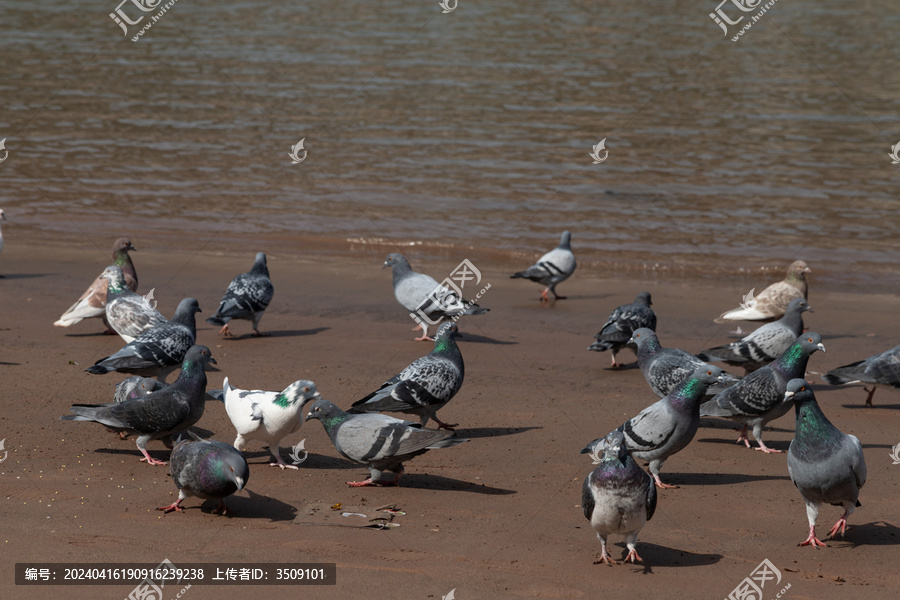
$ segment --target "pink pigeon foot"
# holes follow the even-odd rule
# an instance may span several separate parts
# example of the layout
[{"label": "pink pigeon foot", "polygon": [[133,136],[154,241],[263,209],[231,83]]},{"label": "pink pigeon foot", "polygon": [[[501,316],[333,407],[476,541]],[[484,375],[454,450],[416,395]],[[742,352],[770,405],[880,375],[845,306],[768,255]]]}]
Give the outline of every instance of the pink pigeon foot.
[{"label": "pink pigeon foot", "polygon": [[759,447],[754,448],[754,450],[761,451],[768,453],[782,453],[785,451],[773,449],[766,446],[762,440],[757,440]]},{"label": "pink pigeon foot", "polygon": [[167,513],[174,511],[183,512],[183,510],[180,506],[181,500],[180,498],[170,505],[162,507],[157,508],[157,510],[161,510]]},{"label": "pink pigeon foot", "polygon": [[815,548],[818,546],[826,547],[827,545],[819,540],[815,535],[814,526],[811,526],[809,535],[807,539],[803,542],[797,545],[800,546],[805,546],[810,545]]},{"label": "pink pigeon foot", "polygon": [[742,430],[736,443],[740,443],[743,442],[748,449],[751,448],[751,444],[747,435],[748,426],[745,424]]},{"label": "pink pigeon foot", "polygon": [[605,563],[611,566],[621,564],[617,561],[613,560],[609,554],[604,549],[601,554],[601,558],[592,564],[600,564]]},{"label": "pink pigeon foot", "polygon": [[211,511],[214,514],[219,514],[223,516],[228,516],[229,512],[223,499],[220,505],[216,508]]},{"label": "pink pigeon foot", "polygon": [[228,328],[228,324],[226,323],[220,330],[217,334],[227,337],[232,337],[233,335]]},{"label": "pink pigeon foot", "polygon": [[290,469],[299,470],[299,467],[295,465],[289,465],[282,462],[271,462],[270,461],[269,466],[275,466],[279,467],[283,470],[287,468]]},{"label": "pink pigeon foot", "polygon": [[843,538],[847,524],[846,519],[847,515],[846,511],[836,523],[830,531],[827,538],[834,538],[840,529],[841,535]]},{"label": "pink pigeon foot", "polygon": [[146,461],[150,465],[163,465],[168,464],[164,461],[160,461],[152,458],[149,454],[145,449],[139,449],[145,457],[139,460],[142,462]]},{"label": "pink pigeon foot", "polygon": [[874,407],[872,399],[876,389],[876,385],[875,387],[874,384],[871,390],[864,386],[864,391],[869,392],[865,403],[866,406]]},{"label": "pink pigeon foot", "polygon": [[643,563],[643,559],[638,555],[635,549],[630,549],[628,554],[624,560],[626,562],[631,561],[634,565],[635,561]]},{"label": "pink pigeon foot", "polygon": [[664,484],[660,479],[658,475],[653,475],[654,480],[657,487],[663,489],[677,489],[680,487],[675,485]]}]

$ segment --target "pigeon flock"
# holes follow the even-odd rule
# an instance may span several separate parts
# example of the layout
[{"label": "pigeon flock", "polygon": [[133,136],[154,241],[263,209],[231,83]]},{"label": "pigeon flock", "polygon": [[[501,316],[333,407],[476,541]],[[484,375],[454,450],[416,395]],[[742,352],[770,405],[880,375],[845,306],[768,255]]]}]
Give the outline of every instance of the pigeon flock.
[{"label": "pigeon flock", "polygon": [[[273,458],[269,466],[298,470],[283,461],[280,444],[310,420],[318,420],[339,455],[370,470],[367,480],[346,482],[351,486],[399,485],[405,463],[431,450],[451,448],[471,440],[456,436],[454,425],[440,420],[437,413],[458,394],[466,376],[457,321],[463,315],[483,315],[489,310],[463,298],[455,285],[413,270],[406,256],[390,253],[382,267],[391,267],[394,298],[416,322],[417,341],[434,340],[433,350],[402,369],[374,391],[344,409],[322,397],[315,383],[301,378],[278,391],[238,389],[225,376],[222,390],[207,390],[207,367],[217,363],[209,347],[197,344],[196,313],[202,312],[196,298],[184,298],[169,320],[136,291],[138,280],[129,252],[136,250],[128,238],[119,238],[113,246],[113,261],[54,325],[68,327],[95,316],[125,341],[124,347],[85,370],[93,374],[121,373],[132,375],[117,383],[107,404],[73,404],[62,420],[97,422],[121,436],[135,435],[138,450],[149,465],[168,464],[179,498],[161,511],[180,511],[187,496],[220,501],[213,513],[228,514],[224,499],[247,486],[250,468],[241,451],[254,439],[266,445]],[[617,564],[608,551],[609,535],[623,535],[628,551],[624,561],[643,562],[636,549],[637,538],[657,510],[658,490],[677,488],[660,480],[663,463],[692,443],[704,416],[732,420],[743,427],[737,442],[751,448],[748,429],[763,453],[779,453],[763,443],[763,427],[795,408],[796,429],[787,454],[787,471],[808,508],[809,536],[801,545],[826,546],[814,534],[819,508],[830,503],[845,510],[828,535],[843,535],[867,476],[860,440],[837,429],[821,410],[807,380],[807,366],[815,351],[826,351],[820,334],[805,330],[802,313],[812,310],[807,301],[806,262],[794,261],[784,280],[768,286],[757,296],[747,295],[741,308],[725,312],[715,320],[766,321],[762,326],[736,341],[693,353],[660,345],[650,293],[641,291],[632,303],[615,307],[587,350],[611,353],[611,369],[624,372],[616,354],[626,347],[632,350],[651,393],[646,408],[625,422],[601,424],[598,432],[611,431],[580,449],[592,458],[595,467],[584,479],[581,506],[601,542],[600,563]],[[258,323],[275,295],[264,252],[259,252],[250,271],[233,278],[215,314],[206,321],[221,328],[218,335],[230,336],[229,323],[235,319],[250,320],[254,335],[262,337]],[[828,372],[823,379],[831,385],[860,382],[872,385],[866,403],[870,405],[876,384],[900,388],[900,350],[900,346]],[[554,288],[573,274],[576,264],[569,231],[563,232],[558,246],[525,270],[512,275],[542,284],[541,302],[563,299]],[[202,419],[208,398],[220,401],[237,434],[232,445],[199,437],[191,428]],[[157,439],[172,450],[168,463],[150,457],[146,444]],[[723,371],[711,361],[745,369],[743,377]],[[180,367],[178,379],[167,385],[167,376]],[[416,418],[416,422],[383,413],[400,413]],[[428,337],[428,325],[438,326],[433,339]]]}]

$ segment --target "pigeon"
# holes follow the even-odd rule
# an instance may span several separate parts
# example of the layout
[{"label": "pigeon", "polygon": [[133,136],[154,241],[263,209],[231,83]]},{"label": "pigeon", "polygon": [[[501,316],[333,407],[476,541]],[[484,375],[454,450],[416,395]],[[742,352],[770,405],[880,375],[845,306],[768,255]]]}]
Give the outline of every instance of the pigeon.
[{"label": "pigeon", "polygon": [[320,397],[313,381],[303,380],[296,381],[282,391],[242,390],[230,386],[226,377],[223,384],[223,399],[227,413],[237,432],[237,436],[233,445],[237,450],[242,450],[248,440],[256,439],[268,442],[270,451],[275,461],[268,464],[284,468],[298,469],[296,465],[286,465],[281,458],[279,442],[283,437],[298,432],[303,422],[302,410],[307,403]]},{"label": "pigeon", "polygon": [[633,303],[620,306],[615,309],[599,332],[594,336],[596,340],[588,349],[595,351],[611,351],[613,369],[621,365],[616,360],[616,354],[628,345],[634,331],[640,328],[647,328],[655,331],[657,320],[655,313],[650,307],[652,305],[650,292],[640,292]]},{"label": "pigeon", "polygon": [[136,293],[127,287],[122,269],[112,264],[99,276],[108,282],[105,311],[107,324],[127,343],[131,342],[142,333],[154,327],[168,322],[165,318],[149,301],[152,297],[152,289],[146,298]]},{"label": "pigeon", "polygon": [[194,435],[195,440],[182,440],[173,449],[170,459],[170,474],[179,491],[178,499],[170,505],[157,508],[167,513],[174,511],[184,512],[180,505],[188,495],[199,497],[203,499],[220,499],[220,505],[211,512],[227,516],[228,512],[224,499],[242,489],[249,479],[249,466],[241,453],[230,445],[217,441],[205,441]]},{"label": "pigeon", "polygon": [[728,320],[763,321],[778,319],[784,314],[791,300],[798,298],[807,299],[808,288],[805,275],[811,271],[804,261],[799,260],[793,262],[789,267],[785,279],[766,287],[756,298],[752,297],[753,289],[747,296],[743,305],[739,308],[727,311],[718,317],[715,321],[721,323]]},{"label": "pigeon", "polygon": [[743,442],[747,447],[751,447],[747,434],[748,425],[753,427],[753,435],[759,445],[754,449],[769,453],[779,453],[783,451],[768,448],[761,438],[763,426],[787,413],[791,406],[790,402],[783,401],[787,385],[790,380],[804,376],[809,358],[817,349],[826,352],[819,333],[807,332],[798,337],[788,350],[772,363],[749,374],[738,383],[730,387],[702,405],[700,413],[701,417],[721,417],[745,423],[737,443]]},{"label": "pigeon", "polygon": [[259,251],[256,255],[254,264],[250,271],[236,276],[229,285],[215,314],[206,320],[210,324],[222,327],[218,334],[228,336],[234,335],[228,329],[229,321],[233,319],[250,320],[256,337],[267,335],[260,332],[258,328],[259,321],[274,295],[274,288],[270,280],[265,253]]},{"label": "pigeon", "polygon": [[[646,380],[655,394],[661,398],[670,394],[674,388],[698,369],[712,370],[713,366],[680,349],[670,348],[662,348],[655,332],[647,328],[639,328],[633,334],[629,343],[636,345],[639,366]],[[714,384],[707,390],[707,395],[715,395],[731,385],[738,382],[740,378],[723,371],[721,381]]]},{"label": "pigeon", "polygon": [[195,424],[202,416],[205,406],[207,380],[204,368],[209,363],[216,363],[208,347],[196,345],[187,350],[178,379],[167,387],[120,403],[114,402],[101,405],[73,404],[69,410],[75,414],[62,416],[61,420],[86,421],[95,421],[115,430],[139,435],[135,443],[149,465],[166,464],[152,458],[146,450],[146,443],[151,440],[174,436]]},{"label": "pigeon", "polygon": [[387,258],[382,268],[391,267],[394,293],[397,300],[419,324],[412,331],[422,328],[422,335],[414,341],[432,340],[427,334],[428,324],[437,324],[443,319],[457,318],[462,315],[480,315],[490,310],[460,297],[457,291],[451,289],[427,275],[413,271],[407,259],[402,254],[392,253]]},{"label": "pigeon", "polygon": [[[348,459],[366,465],[370,472],[370,477],[362,482],[346,482],[352,487],[375,485],[399,485],[399,480],[404,470],[402,463],[429,450],[452,447],[469,440],[452,437],[453,433],[448,431],[424,429],[420,425],[378,413],[348,414],[326,399],[319,399],[312,404],[306,420],[315,419],[320,420],[327,434],[338,452]],[[382,471],[391,471],[397,475],[392,482],[381,482]]]},{"label": "pigeon", "polygon": [[120,403],[149,395],[150,393],[163,389],[167,385],[157,380],[151,378],[136,376],[131,376],[116,385],[116,389],[114,398],[114,402]]},{"label": "pigeon", "polygon": [[827,536],[834,537],[839,530],[843,537],[847,523],[847,518],[860,504],[858,500],[859,492],[866,481],[867,473],[862,445],[856,436],[843,433],[832,424],[822,412],[808,383],[799,377],[788,382],[785,395],[785,403],[793,399],[796,417],[796,434],[790,444],[787,457],[789,475],[805,501],[810,529],[808,538],[798,545],[827,546],[815,536],[815,526],[820,504],[829,504],[844,507],[844,512]]},{"label": "pigeon", "polygon": [[[97,277],[76,302],[55,322],[53,326],[67,327],[77,323],[86,318],[105,318],[105,309],[108,285],[106,280],[100,279],[102,275]],[[138,285],[137,274],[128,252],[136,250],[128,238],[118,238],[113,246],[113,264],[122,270],[128,288],[135,292]],[[110,328],[109,333],[115,333]]]},{"label": "pigeon", "polygon": [[868,393],[866,405],[873,406],[872,399],[876,389],[876,384],[882,384],[891,386],[895,388],[900,388],[900,345],[886,351],[863,360],[830,370],[823,377],[828,384],[835,385],[850,383],[863,382],[872,384],[872,389],[863,388]]},{"label": "pigeon", "polygon": [[[701,401],[709,386],[720,381],[724,372],[717,367],[712,366],[707,369],[702,368],[697,370],[675,388],[669,395],[646,408],[637,415],[616,429],[623,434],[628,451],[635,458],[649,462],[649,469],[655,483],[659,488],[673,488],[677,486],[662,483],[659,476],[660,468],[667,458],[684,449],[690,443],[697,431],[700,419],[699,410]],[[604,438],[598,438],[582,449],[580,453],[591,453],[596,457],[603,448]]]},{"label": "pigeon", "polygon": [[513,274],[510,278],[525,278],[543,285],[547,286],[541,293],[541,301],[549,301],[548,291],[553,293],[555,299],[566,299],[566,297],[557,295],[554,289],[557,285],[571,276],[576,268],[576,261],[570,245],[571,235],[569,231],[563,231],[558,247],[542,255],[536,263],[527,269]]},{"label": "pigeon", "polygon": [[624,560],[634,562],[644,560],[637,554],[635,546],[639,533],[654,514],[657,502],[657,493],[652,478],[638,466],[629,453],[625,438],[621,431],[615,430],[605,438],[601,455],[595,460],[596,468],[585,478],[582,489],[582,507],[584,515],[591,523],[601,543],[601,558],[595,563],[620,564],[607,553],[607,539],[610,534],[623,534],[629,551]]},{"label": "pigeon", "polygon": [[437,417],[436,412],[447,404],[458,392],[464,380],[464,365],[462,356],[454,338],[459,336],[457,325],[453,323],[443,323],[435,336],[435,346],[431,353],[414,361],[400,373],[385,382],[379,389],[353,404],[350,413],[359,413],[384,411],[393,412],[402,412],[419,416],[420,424],[424,427],[430,419],[434,419],[441,429],[452,430],[457,424],[444,423]]},{"label": "pigeon", "polygon": [[765,324],[743,338],[729,344],[704,350],[696,355],[699,359],[709,362],[723,362],[730,365],[743,367],[749,373],[773,361],[787,350],[804,330],[802,315],[804,311],[812,311],[805,299],[795,297],[790,303],[784,315],[777,321]]},{"label": "pigeon", "polygon": [[99,360],[85,371],[95,374],[103,374],[116,371],[138,375],[154,376],[164,383],[169,374],[181,363],[188,349],[195,344],[196,336],[195,312],[201,312],[197,299],[186,298],[181,301],[172,319],[145,332],[114,354]]}]

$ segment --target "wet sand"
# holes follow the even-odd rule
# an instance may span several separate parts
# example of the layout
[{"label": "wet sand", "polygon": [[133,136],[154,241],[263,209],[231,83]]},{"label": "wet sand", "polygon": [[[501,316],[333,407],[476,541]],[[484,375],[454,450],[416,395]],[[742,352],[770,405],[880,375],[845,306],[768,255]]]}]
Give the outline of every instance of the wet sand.
[{"label": "wet sand", "polygon": [[[786,598],[891,598],[898,588],[897,469],[887,454],[900,439],[896,424],[900,394],[879,388],[873,408],[864,408],[862,387],[815,386],[822,409],[837,426],[862,440],[870,474],[846,536],[823,549],[797,548],[807,533],[806,507],[787,475],[785,455],[766,455],[738,446],[730,422],[706,419],[692,444],[665,464],[662,479],[681,488],[661,491],[656,516],[646,525],[637,548],[646,565],[594,566],[601,546],[579,506],[582,481],[592,466],[577,450],[655,401],[638,368],[608,369],[609,356],[585,350],[611,310],[644,290],[652,292],[662,344],[693,351],[728,340],[732,326],[712,323],[746,291],[733,285],[662,277],[607,279],[585,267],[559,288],[569,299],[541,307],[536,283],[509,280],[509,259],[483,258],[477,263],[490,287],[480,303],[492,312],[460,320],[467,379],[458,396],[439,414],[471,442],[410,460],[400,488],[349,488],[345,481],[362,479],[367,471],[339,456],[317,422],[306,423],[285,445],[305,439],[310,455],[297,472],[271,468],[262,445],[254,441],[246,453],[252,473],[246,490],[229,499],[232,518],[209,514],[214,503],[188,498],[185,512],[164,515],[154,509],[172,502],[177,494],[166,467],[144,465],[132,439],[122,441],[99,425],[59,421],[72,402],[109,402],[119,375],[93,376],[82,370],[122,346],[119,337],[103,335],[100,321],[85,322],[65,330],[51,325],[107,263],[109,240],[63,246],[56,240],[14,236],[9,229],[0,264],[2,402],[0,433],[10,454],[0,466],[3,559],[0,563],[0,594],[7,598],[121,598],[134,586],[22,588],[12,585],[14,562],[174,562],[335,562],[338,580],[336,587],[192,587],[185,596],[195,600],[263,593],[279,598],[300,593],[309,598],[440,598],[455,589],[455,598],[602,597],[724,598],[766,558],[781,571],[781,584],[767,583],[763,598],[773,598],[787,584]],[[220,388],[223,374],[241,388],[281,389],[298,378],[314,379],[324,397],[345,408],[430,349],[430,344],[413,342],[412,322],[392,297],[389,271],[379,269],[388,248],[351,255],[297,255],[288,240],[266,248],[276,295],[260,326],[272,337],[253,339],[246,321],[232,325],[238,339],[220,340],[213,326],[198,322],[198,343],[210,346],[221,370],[209,374],[210,388]],[[229,279],[250,267],[257,246],[180,243],[176,252],[170,240],[133,235],[141,293],[154,287],[161,311],[169,316],[182,296],[197,296],[206,317],[213,313]],[[822,333],[828,354],[815,353],[808,368],[819,373],[895,345],[900,339],[900,299],[894,296],[820,291],[812,274],[808,328]],[[401,527],[383,531],[300,524],[304,522],[357,522],[321,509],[337,503],[374,517],[374,508],[393,503],[408,514],[395,518]],[[235,434],[222,405],[210,403],[198,426],[231,443]],[[458,265],[462,253],[425,259],[410,251],[413,266],[438,278]],[[787,450],[794,428],[793,412],[775,422],[765,439],[774,448]],[[840,514],[837,506],[821,509],[818,532],[822,538]],[[612,553],[618,560],[625,553],[621,537],[612,537]],[[168,457],[162,443],[150,442],[153,457]]]}]

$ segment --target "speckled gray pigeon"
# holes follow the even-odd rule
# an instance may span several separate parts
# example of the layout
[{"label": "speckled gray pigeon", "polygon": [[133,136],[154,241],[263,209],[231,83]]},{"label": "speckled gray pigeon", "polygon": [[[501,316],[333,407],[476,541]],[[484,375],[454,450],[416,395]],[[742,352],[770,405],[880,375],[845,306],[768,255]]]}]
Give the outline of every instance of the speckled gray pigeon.
[{"label": "speckled gray pigeon", "polygon": [[419,341],[432,340],[427,336],[428,323],[437,325],[441,320],[464,315],[480,315],[490,310],[460,297],[458,292],[450,289],[427,275],[413,271],[407,259],[402,254],[392,253],[387,258],[382,268],[391,267],[394,293],[397,301],[413,316],[419,315],[417,319],[418,324],[413,330],[422,329],[422,335],[414,340]]},{"label": "speckled gray pigeon", "polygon": [[[439,430],[423,429],[420,425],[378,413],[348,414],[326,399],[319,399],[311,405],[306,420],[319,419],[338,452],[348,459],[366,465],[370,472],[370,477],[362,482],[347,482],[352,488],[377,484],[390,485],[399,485],[399,480],[404,470],[402,463],[429,450],[455,446],[469,440],[454,437],[452,432]],[[383,470],[398,474],[392,482],[381,482]]]},{"label": "speckled gray pigeon", "polygon": [[225,498],[242,489],[249,480],[249,466],[241,453],[232,446],[218,441],[205,441],[195,437],[195,440],[184,440],[177,443],[170,456],[170,474],[179,491],[179,495],[176,501],[170,505],[158,508],[167,513],[173,511],[183,512],[181,504],[188,495],[205,499],[219,499],[221,504],[211,512],[227,516],[228,512],[225,502]]},{"label": "speckled gray pigeon", "polygon": [[[659,476],[660,469],[665,460],[685,448],[693,438],[698,428],[700,419],[699,408],[705,393],[709,386],[721,381],[723,371],[716,366],[697,370],[675,388],[669,395],[646,408],[637,415],[620,426],[615,430],[623,433],[627,448],[634,458],[649,462],[650,472],[657,486],[661,488],[669,488],[678,487],[662,483]],[[596,457],[602,449],[605,438],[598,438],[582,449],[580,453],[590,453]]]},{"label": "speckled gray pigeon", "polygon": [[138,448],[144,457],[140,460],[156,465],[165,463],[152,458],[146,450],[146,442],[155,439],[162,439],[176,435],[194,425],[201,418],[205,407],[207,379],[204,368],[209,363],[216,363],[208,347],[196,345],[189,349],[184,357],[181,373],[174,383],[159,390],[124,401],[99,405],[75,404],[69,409],[75,415],[65,415],[60,419],[65,420],[98,422],[116,431],[122,431],[139,436],[136,441]]},{"label": "speckled gray pigeon", "polygon": [[900,345],[886,351],[863,360],[830,370],[823,377],[828,384],[835,385],[850,383],[863,382],[872,384],[872,389],[863,387],[868,394],[866,401],[866,405],[872,406],[872,399],[876,389],[876,384],[882,384],[900,389]]},{"label": "speckled gray pigeon", "polygon": [[353,404],[350,413],[378,412],[401,412],[420,416],[420,425],[425,426],[430,419],[434,419],[440,428],[452,430],[457,424],[446,424],[438,418],[436,413],[448,403],[460,389],[464,379],[464,361],[455,340],[459,335],[457,326],[453,323],[443,323],[435,335],[435,346],[431,353],[414,361],[400,373],[388,380],[377,390]]},{"label": "speckled gray pigeon", "polygon": [[171,320],[144,332],[113,355],[99,360],[85,371],[95,374],[103,374],[115,371],[145,376],[155,376],[164,382],[169,374],[180,365],[188,349],[195,344],[196,336],[195,313],[201,311],[197,300],[193,298],[185,298],[181,302]]},{"label": "speckled gray pigeon", "polygon": [[[587,349],[594,351],[611,351],[612,368],[620,367],[616,360],[616,354],[628,345],[634,332],[640,328],[647,328],[655,331],[657,319],[655,314],[651,307],[652,303],[650,292],[640,292],[633,303],[620,306],[615,309],[599,332],[594,336],[596,341]],[[631,349],[636,349],[633,345]]]},{"label": "speckled gray pigeon", "polygon": [[607,553],[607,540],[610,534],[624,534],[628,552],[624,561],[643,561],[636,551],[637,538],[647,521],[651,519],[656,509],[657,493],[652,478],[638,466],[628,451],[623,434],[618,430],[614,430],[605,438],[602,453],[595,462],[598,466],[585,478],[582,488],[582,507],[584,515],[591,523],[601,543],[601,558],[595,563],[619,564]]},{"label": "speckled gray pigeon", "polygon": [[792,345],[798,336],[803,332],[804,326],[802,315],[804,311],[812,311],[805,299],[795,298],[790,302],[784,315],[777,321],[765,324],[743,338],[729,344],[704,350],[696,355],[700,360],[711,362],[724,362],[730,365],[743,367],[748,373],[773,361]]},{"label": "speckled gray pigeon", "polygon": [[269,274],[265,252],[258,252],[254,264],[250,271],[236,276],[229,285],[215,314],[207,319],[208,323],[222,327],[218,334],[227,336],[234,335],[228,330],[229,322],[233,319],[239,319],[251,321],[255,336],[267,335],[260,332],[257,325],[275,293]]},{"label": "speckled gray pigeon", "polygon": [[808,538],[799,545],[826,546],[814,534],[820,504],[843,506],[844,512],[827,536],[834,537],[839,531],[843,537],[848,518],[860,504],[858,500],[859,492],[866,481],[867,474],[862,445],[856,436],[845,434],[835,427],[820,410],[812,390],[806,381],[798,378],[790,381],[786,387],[785,402],[793,401],[796,415],[796,432],[788,450],[787,463],[791,479],[800,492],[806,504],[810,529]]},{"label": "speckled gray pigeon", "polygon": [[[640,328],[634,332],[630,341],[637,346],[638,364],[646,380],[655,394],[661,398],[665,397],[678,385],[698,369],[709,369],[713,366],[680,349],[662,347],[655,332],[647,328]],[[707,391],[707,395],[715,395],[741,379],[729,373],[723,371],[721,381],[712,385]]]},{"label": "speckled gray pigeon", "polygon": [[121,336],[126,343],[130,343],[142,333],[156,326],[166,323],[166,318],[150,302],[153,290],[145,297],[134,292],[128,288],[122,269],[112,264],[99,276],[107,281],[108,285],[106,297],[106,319],[110,327]]},{"label": "speckled gray pigeon", "polygon": [[753,435],[760,447],[754,449],[769,453],[783,452],[766,447],[761,437],[762,428],[769,422],[780,417],[788,412],[792,404],[784,398],[789,380],[803,377],[810,357],[817,349],[826,352],[819,333],[807,332],[797,338],[788,350],[772,363],[749,374],[737,384],[727,389],[702,405],[700,413],[701,417],[713,416],[734,420],[744,424],[741,434],[737,441],[751,448],[747,433],[748,426],[753,426]]},{"label": "speckled gray pigeon", "polygon": [[510,278],[525,278],[538,283],[547,287],[541,292],[541,301],[549,301],[548,292],[552,292],[555,299],[563,299],[567,297],[556,294],[555,289],[557,285],[571,276],[576,268],[576,261],[570,245],[571,235],[570,231],[563,231],[559,245],[554,249],[541,256],[536,263],[527,269],[513,274]]}]

